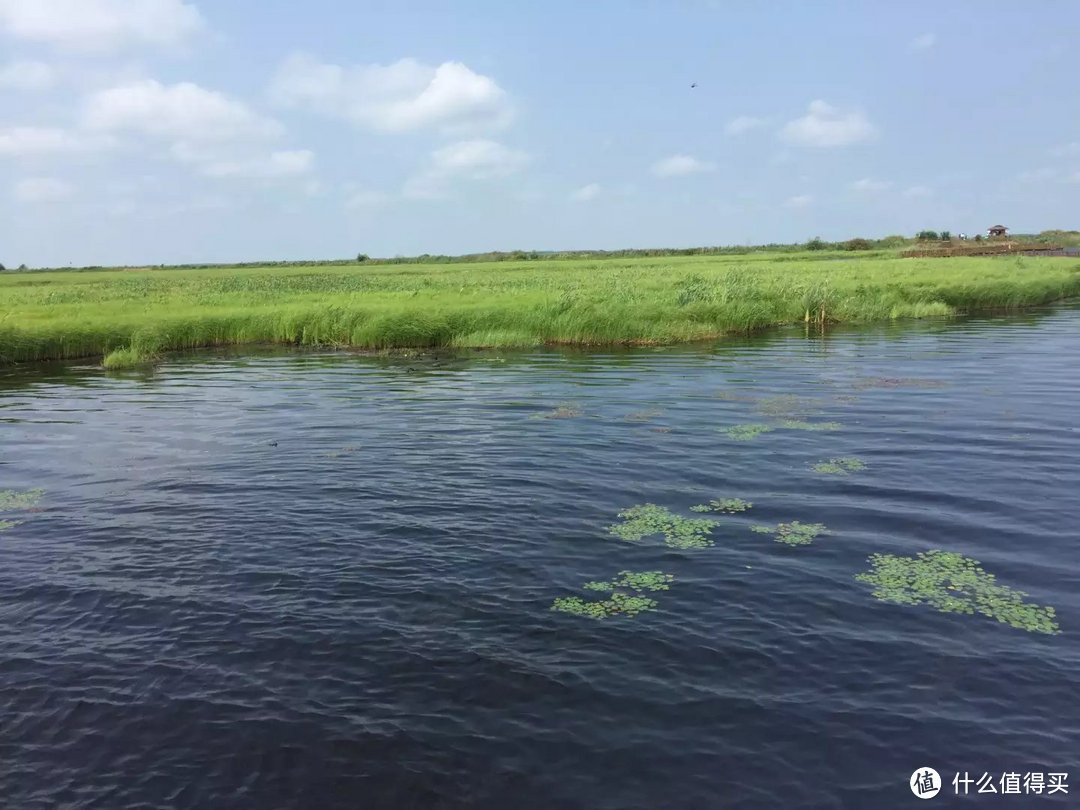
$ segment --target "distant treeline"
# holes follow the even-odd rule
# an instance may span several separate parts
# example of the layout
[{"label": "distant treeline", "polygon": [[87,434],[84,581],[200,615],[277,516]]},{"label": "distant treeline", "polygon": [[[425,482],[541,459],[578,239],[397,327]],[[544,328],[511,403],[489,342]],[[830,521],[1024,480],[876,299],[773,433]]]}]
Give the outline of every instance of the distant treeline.
[{"label": "distant treeline", "polygon": [[[364,265],[440,264],[637,258],[778,253],[896,250],[913,246],[919,239],[900,235],[892,235],[877,239],[857,238],[833,242],[816,238],[800,243],[772,243],[759,245],[710,246],[682,248],[651,248],[608,250],[544,251],[494,251],[461,255],[423,254],[417,256],[371,257],[363,253],[348,259],[198,263],[167,265],[143,265],[116,267],[93,266],[39,269],[46,270],[87,271],[121,269],[226,269],[269,267],[326,267]],[[1011,239],[1080,247],[1080,231],[1049,230],[1036,234],[1013,234]],[[24,264],[19,270],[27,270]]]}]

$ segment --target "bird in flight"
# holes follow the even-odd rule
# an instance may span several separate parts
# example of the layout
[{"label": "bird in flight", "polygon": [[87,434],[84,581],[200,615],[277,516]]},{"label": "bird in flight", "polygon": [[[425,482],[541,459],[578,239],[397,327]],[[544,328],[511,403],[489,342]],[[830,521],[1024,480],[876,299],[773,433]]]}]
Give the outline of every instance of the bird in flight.
[{"label": "bird in flight", "polygon": [[691,88],[695,88],[697,87],[697,83],[695,82],[690,85]]}]

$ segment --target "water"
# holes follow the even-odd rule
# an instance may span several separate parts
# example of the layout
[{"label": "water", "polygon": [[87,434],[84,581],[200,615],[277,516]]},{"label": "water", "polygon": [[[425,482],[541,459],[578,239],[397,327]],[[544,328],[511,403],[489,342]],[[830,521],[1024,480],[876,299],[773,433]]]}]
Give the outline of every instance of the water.
[{"label": "water", "polygon": [[[337,354],[202,355],[170,361],[153,373],[111,377],[91,368],[48,366],[4,372],[0,380],[0,489],[45,488],[40,509],[0,536],[0,802],[13,808],[883,808],[912,806],[909,775],[922,765],[943,773],[1066,772],[1080,782],[1080,500],[1080,307],[1014,317],[923,323],[806,337],[797,330],[711,346],[586,353],[548,351],[393,359]],[[855,578],[872,552],[908,554],[938,548],[962,552],[1059,614],[1060,636],[1027,633],[980,617],[878,603]],[[606,534],[620,509],[649,501],[679,511],[721,495],[747,498],[755,508],[722,521],[714,548],[677,552],[654,539],[631,545]],[[600,622],[549,611],[552,600],[624,570],[665,570],[677,578],[655,613]],[[717,428],[788,417],[843,423],[835,434],[778,430],[738,443]],[[832,533],[803,548],[786,548],[748,526],[792,520],[825,523]],[[868,468],[846,477],[816,475],[808,465],[833,456],[858,456]],[[997,796],[1003,806],[1057,806],[1080,791],[1070,796]]]}]

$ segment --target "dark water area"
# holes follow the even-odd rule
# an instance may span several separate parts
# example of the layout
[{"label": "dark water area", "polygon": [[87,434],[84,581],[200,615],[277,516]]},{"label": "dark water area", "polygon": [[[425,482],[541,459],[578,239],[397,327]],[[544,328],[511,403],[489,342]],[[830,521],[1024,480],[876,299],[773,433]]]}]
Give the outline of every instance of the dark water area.
[{"label": "dark water area", "polygon": [[[704,346],[583,353],[555,351],[400,357],[278,353],[176,357],[150,373],[113,376],[91,367],[45,366],[0,371],[0,490],[45,489],[37,510],[0,535],[0,807],[19,808],[882,808],[923,806],[907,786],[914,769],[930,765],[950,783],[954,773],[1063,772],[1080,781],[1080,307],[1010,317],[926,322],[812,335],[791,331]],[[856,578],[873,552],[909,555],[936,548],[967,554],[1037,604],[1056,607],[1060,635],[1032,634],[985,618],[880,602]],[[720,517],[712,548],[676,550],[654,537],[630,544],[607,533],[621,509],[650,502],[691,518],[690,506],[729,495],[754,502],[750,512]],[[653,612],[598,620],[551,611],[552,602],[623,570],[668,572],[676,578]],[[955,797],[949,784],[928,806],[1067,806],[1078,794]],[[791,548],[748,527],[793,520],[826,524],[831,534]],[[846,476],[816,474],[812,464],[838,455],[858,457],[867,468]],[[741,442],[722,430],[741,423],[770,423],[778,429]],[[779,428],[788,418],[841,424],[834,433]]]}]

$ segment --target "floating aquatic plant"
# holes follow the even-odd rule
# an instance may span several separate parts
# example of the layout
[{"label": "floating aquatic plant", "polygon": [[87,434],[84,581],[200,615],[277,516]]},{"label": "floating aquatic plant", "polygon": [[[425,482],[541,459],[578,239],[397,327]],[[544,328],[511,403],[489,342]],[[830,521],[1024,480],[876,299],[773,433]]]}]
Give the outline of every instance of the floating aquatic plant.
[{"label": "floating aquatic plant", "polygon": [[37,505],[44,493],[44,489],[34,489],[23,492],[18,492],[11,490],[0,491],[0,512],[32,509]]},{"label": "floating aquatic plant", "polygon": [[818,400],[787,394],[763,398],[757,401],[754,408],[759,414],[780,418],[780,417],[793,418],[797,416],[816,413],[820,410]]},{"label": "floating aquatic plant", "polygon": [[718,522],[710,519],[688,519],[675,514],[663,507],[652,504],[644,504],[619,512],[619,517],[623,519],[622,523],[610,526],[609,530],[612,535],[628,541],[636,541],[648,536],[659,534],[663,535],[667,546],[680,549],[702,548],[714,545],[709,535]]},{"label": "floating aquatic plant", "polygon": [[836,458],[832,458],[827,461],[817,463],[811,468],[816,472],[822,474],[847,475],[853,472],[862,470],[866,468],[866,464],[860,459],[853,457],[840,457]]},{"label": "floating aquatic plant", "polygon": [[8,530],[20,525],[19,521],[0,520],[0,532]]},{"label": "floating aquatic plant", "polygon": [[674,576],[660,571],[630,572],[621,570],[614,581],[608,582],[587,582],[582,587],[588,590],[609,593],[608,598],[603,600],[587,600],[577,596],[555,598],[551,610],[600,619],[618,615],[635,616],[645,611],[655,610],[658,603],[653,599],[640,594],[644,591],[656,592],[669,589]]},{"label": "floating aquatic plant", "polygon": [[763,433],[771,432],[773,429],[770,425],[764,424],[741,424],[728,427],[722,430],[731,438],[740,441],[748,441],[753,439]]},{"label": "floating aquatic plant", "polygon": [[1025,601],[1026,593],[997,583],[994,575],[985,571],[978,561],[952,552],[935,550],[906,557],[888,554],[873,554],[868,558],[873,570],[855,576],[857,580],[874,586],[873,596],[883,601],[906,605],[928,605],[941,612],[970,614],[979,613],[1005,624],[1031,632],[1054,634],[1060,632],[1054,608],[1036,605]]},{"label": "floating aquatic plant", "polygon": [[819,422],[815,423],[805,421],[788,419],[781,422],[780,426],[785,429],[819,432],[828,432],[840,430],[843,426],[837,422]]},{"label": "floating aquatic plant", "polygon": [[663,414],[663,411],[659,409],[649,409],[630,413],[623,418],[627,421],[634,422],[647,422],[654,418]]},{"label": "floating aquatic plant", "polygon": [[533,418],[556,419],[564,419],[578,417],[582,415],[583,411],[578,407],[571,405],[560,405],[554,409],[534,416]]},{"label": "floating aquatic plant", "polygon": [[753,505],[753,504],[740,498],[726,498],[718,500],[714,499],[707,504],[701,504],[690,507],[690,511],[701,513],[711,512],[728,513],[734,513],[748,511]]},{"label": "floating aquatic plant", "polygon": [[798,521],[793,521],[789,523],[781,523],[776,526],[757,525],[750,527],[753,532],[773,535],[776,542],[792,546],[810,545],[818,536],[829,533],[824,524],[804,524]]},{"label": "floating aquatic plant", "polygon": [[885,388],[900,388],[904,387],[919,388],[938,388],[945,387],[947,383],[939,380],[920,378],[863,377],[862,377],[853,382],[854,389]]}]

